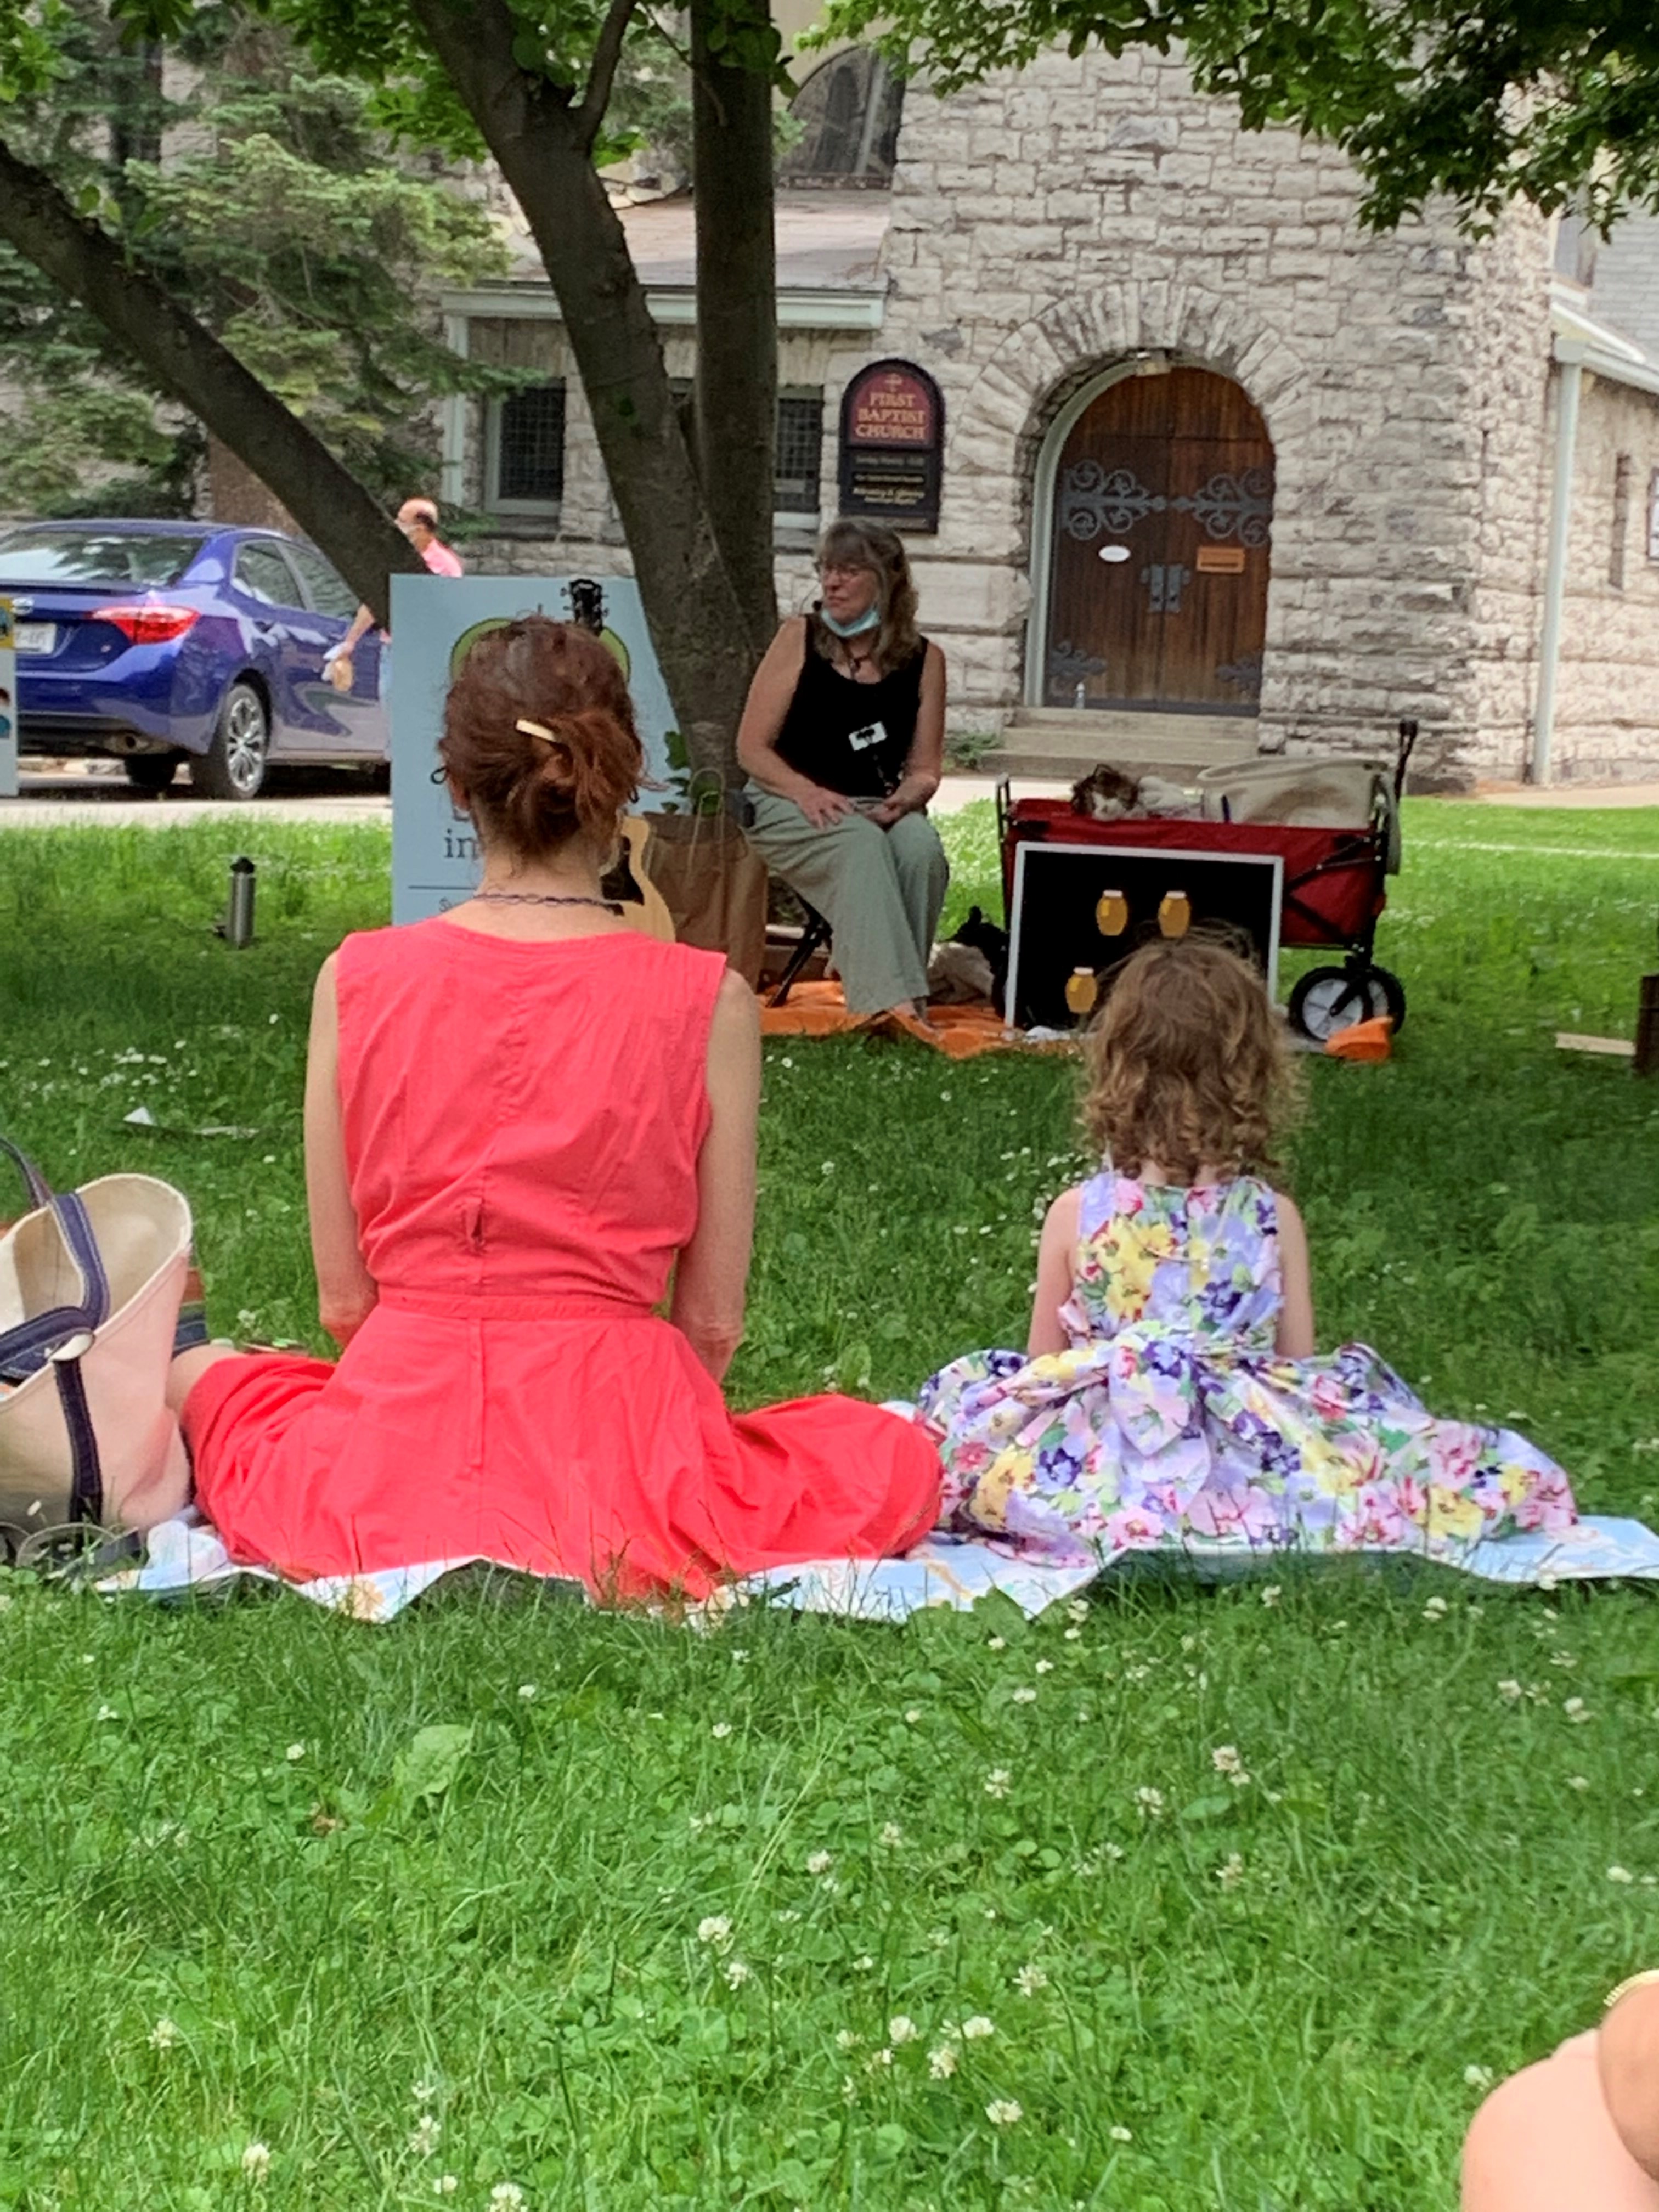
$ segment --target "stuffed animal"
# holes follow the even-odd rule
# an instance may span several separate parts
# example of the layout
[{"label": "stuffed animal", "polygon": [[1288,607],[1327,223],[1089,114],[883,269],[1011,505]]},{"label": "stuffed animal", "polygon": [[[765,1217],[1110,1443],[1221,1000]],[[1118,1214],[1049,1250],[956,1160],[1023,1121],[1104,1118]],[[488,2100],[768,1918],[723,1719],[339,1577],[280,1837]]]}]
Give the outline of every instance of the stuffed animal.
[{"label": "stuffed animal", "polygon": [[1010,942],[1007,932],[986,918],[978,906],[975,904],[951,941],[973,947],[984,956],[991,972],[993,988],[990,994],[999,1006],[1002,1003],[1006,984]]},{"label": "stuffed animal", "polygon": [[1139,786],[1137,779],[1107,763],[1099,763],[1073,786],[1071,802],[1074,811],[1106,822],[1121,819],[1136,808]]}]

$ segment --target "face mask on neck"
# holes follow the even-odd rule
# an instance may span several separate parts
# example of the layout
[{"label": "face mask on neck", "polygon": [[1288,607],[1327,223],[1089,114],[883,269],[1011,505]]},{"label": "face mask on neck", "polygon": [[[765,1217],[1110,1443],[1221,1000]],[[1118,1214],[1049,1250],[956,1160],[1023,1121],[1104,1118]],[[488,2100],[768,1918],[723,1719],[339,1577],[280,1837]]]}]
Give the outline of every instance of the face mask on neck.
[{"label": "face mask on neck", "polygon": [[834,635],[842,640],[856,637],[879,627],[881,618],[878,606],[873,603],[862,614],[846,623],[838,620],[820,605],[818,609],[819,617]]}]

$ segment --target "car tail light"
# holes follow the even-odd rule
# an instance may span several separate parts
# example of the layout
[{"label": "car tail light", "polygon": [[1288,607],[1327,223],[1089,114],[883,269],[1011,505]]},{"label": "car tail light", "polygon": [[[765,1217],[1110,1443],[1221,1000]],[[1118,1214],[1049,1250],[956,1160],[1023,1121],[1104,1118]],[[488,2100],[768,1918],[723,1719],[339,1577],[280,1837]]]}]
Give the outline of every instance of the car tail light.
[{"label": "car tail light", "polygon": [[148,602],[133,604],[108,605],[94,610],[89,618],[112,623],[134,644],[150,645],[173,641],[183,636],[198,619],[200,611],[195,607]]}]

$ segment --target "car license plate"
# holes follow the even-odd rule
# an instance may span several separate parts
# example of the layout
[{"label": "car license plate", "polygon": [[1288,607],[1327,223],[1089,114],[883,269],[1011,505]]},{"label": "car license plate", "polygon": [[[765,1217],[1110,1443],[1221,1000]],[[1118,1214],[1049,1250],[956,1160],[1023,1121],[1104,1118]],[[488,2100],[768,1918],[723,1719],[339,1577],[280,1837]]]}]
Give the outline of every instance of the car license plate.
[{"label": "car license plate", "polygon": [[56,642],[56,624],[47,622],[19,622],[15,627],[15,649],[19,654],[40,654],[52,653]]}]

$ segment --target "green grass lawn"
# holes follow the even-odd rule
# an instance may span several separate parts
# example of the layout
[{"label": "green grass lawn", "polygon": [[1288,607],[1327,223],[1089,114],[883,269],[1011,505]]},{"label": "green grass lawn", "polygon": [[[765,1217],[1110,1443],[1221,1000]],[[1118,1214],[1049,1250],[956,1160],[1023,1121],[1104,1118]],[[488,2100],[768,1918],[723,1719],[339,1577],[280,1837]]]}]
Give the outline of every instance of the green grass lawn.
[{"label": "green grass lawn", "polygon": [[[1453,2203],[1457,2144],[1480,2086],[1589,2020],[1610,1983],[1659,1954],[1659,1644],[1646,1592],[1474,1593],[1449,1573],[1352,1565],[1282,1573],[1279,1591],[1137,1585],[1049,1620],[927,1615],[899,1632],[745,1612],[717,1634],[460,1589],[377,1632],[274,1596],[166,1610],[0,1583],[0,1848],[11,1913],[0,1992],[0,2207],[30,2212],[410,2207],[1092,2207],[1119,2212],[1429,2212]],[[1292,1177],[1311,1231],[1322,1342],[1364,1334],[1441,1408],[1515,1419],[1567,1463],[1592,1510],[1659,1511],[1659,1091],[1616,1064],[1557,1055],[1556,1028],[1628,1034],[1659,915],[1659,815],[1532,813],[1419,801],[1380,945],[1413,1003],[1398,1057],[1382,1069],[1316,1062]],[[317,1342],[304,1230],[299,1095],[310,976],[343,930],[385,919],[387,842],[379,830],[258,828],[261,942],[236,954],[209,933],[229,854],[250,832],[210,824],[164,831],[81,830],[0,835],[0,1122],[62,1182],[127,1166],[169,1176],[193,1198],[215,1328]],[[844,1042],[768,1047],[761,1222],[739,1401],[820,1386],[907,1392],[945,1358],[1024,1331],[1036,1215],[1076,1164],[1067,1067],[1012,1056],[954,1066],[912,1047]],[[954,823],[955,911],[996,901],[988,808]],[[1212,1754],[1231,1745],[1252,1779],[1228,1786]],[[410,1748],[428,1728],[454,1729],[443,1759]]]}]

